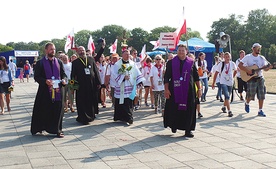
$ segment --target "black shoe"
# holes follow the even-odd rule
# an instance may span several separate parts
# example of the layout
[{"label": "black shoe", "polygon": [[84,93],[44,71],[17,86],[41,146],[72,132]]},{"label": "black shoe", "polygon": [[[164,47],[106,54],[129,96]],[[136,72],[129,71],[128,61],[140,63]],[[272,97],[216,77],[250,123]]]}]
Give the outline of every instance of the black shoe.
[{"label": "black shoe", "polygon": [[172,129],[174,128],[171,129],[172,133],[176,133],[176,129]]},{"label": "black shoe", "polygon": [[233,115],[233,114],[230,110],[228,113],[228,117],[232,117]]},{"label": "black shoe", "polygon": [[219,98],[220,97],[216,96],[216,99],[219,100]]},{"label": "black shoe", "polygon": [[220,99],[220,102],[224,102],[224,100],[222,99]]},{"label": "black shoe", "polygon": [[223,113],[228,113],[226,111],[226,107],[222,107],[221,109]]},{"label": "black shoe", "polygon": [[200,113],[198,113],[198,118],[202,118],[204,116]]},{"label": "black shoe", "polygon": [[240,98],[241,101],[244,101],[244,99],[242,95]]},{"label": "black shoe", "polygon": [[189,132],[185,132],[185,136],[184,134],[185,137],[193,138],[194,136],[194,135],[190,130]]},{"label": "black shoe", "polygon": [[131,119],[130,120],[129,119],[127,123],[129,124],[127,125],[132,125],[133,124],[133,120]]}]

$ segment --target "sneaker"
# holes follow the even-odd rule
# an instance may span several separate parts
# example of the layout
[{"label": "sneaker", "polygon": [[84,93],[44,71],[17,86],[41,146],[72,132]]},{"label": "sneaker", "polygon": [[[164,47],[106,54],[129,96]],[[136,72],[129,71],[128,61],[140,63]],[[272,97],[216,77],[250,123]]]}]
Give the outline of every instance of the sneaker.
[{"label": "sneaker", "polygon": [[134,106],[134,111],[135,111],[139,110],[139,106],[137,105]]},{"label": "sneaker", "polygon": [[151,109],[154,109],[154,105],[151,105]]},{"label": "sneaker", "polygon": [[149,107],[149,105],[146,101],[145,103],[145,106],[148,107]]},{"label": "sneaker", "polygon": [[220,102],[224,102],[224,101],[221,97]]},{"label": "sneaker", "polygon": [[226,107],[222,107],[221,109],[223,113],[228,113],[226,111]]},{"label": "sneaker", "polygon": [[233,115],[233,114],[230,110],[228,113],[228,117],[232,117]]},{"label": "sneaker", "polygon": [[258,112],[258,116],[266,117],[265,113],[261,110],[261,111]]},{"label": "sneaker", "polygon": [[248,106],[245,102],[245,110],[248,114],[250,110],[249,105]]},{"label": "sneaker", "polygon": [[204,116],[200,113],[198,113],[198,118],[202,118]]}]

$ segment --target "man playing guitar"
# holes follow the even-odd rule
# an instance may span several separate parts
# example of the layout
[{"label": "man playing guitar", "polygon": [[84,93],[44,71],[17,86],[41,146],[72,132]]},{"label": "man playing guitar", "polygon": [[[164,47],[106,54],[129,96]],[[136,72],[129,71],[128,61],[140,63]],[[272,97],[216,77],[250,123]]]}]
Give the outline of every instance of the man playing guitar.
[{"label": "man playing guitar", "polygon": [[[247,88],[245,106],[245,110],[248,114],[250,110],[249,105],[250,100],[255,100],[255,95],[257,94],[258,101],[259,103],[259,107],[258,116],[266,117],[266,116],[262,109],[263,108],[263,104],[265,97],[265,87],[263,75],[263,71],[259,70],[256,77],[251,78],[247,83]],[[263,68],[263,70],[267,71],[272,68],[272,65],[268,66],[269,64],[267,60],[266,60],[264,56],[260,55],[261,48],[262,46],[258,43],[254,43],[252,47],[252,53],[245,56],[241,61],[238,66],[240,69],[250,75],[255,72],[254,71],[254,70],[247,68],[255,65],[259,67],[259,68]]]}]

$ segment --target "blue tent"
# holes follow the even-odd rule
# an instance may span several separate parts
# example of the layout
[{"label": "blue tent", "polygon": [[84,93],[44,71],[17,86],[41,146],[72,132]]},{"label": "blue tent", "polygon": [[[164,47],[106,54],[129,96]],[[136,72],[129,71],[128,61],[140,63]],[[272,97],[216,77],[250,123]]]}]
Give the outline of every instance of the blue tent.
[{"label": "blue tent", "polygon": [[[215,52],[215,45],[211,43],[210,43],[198,38],[192,38],[188,40],[188,44],[189,50],[190,53],[194,52],[198,52],[211,53]],[[179,41],[178,45],[179,44],[183,44],[187,45],[187,41]]]},{"label": "blue tent", "polygon": [[153,57],[157,55],[157,54],[162,55],[166,55],[166,52],[164,51],[158,50],[157,50],[150,52],[146,52],[149,56]]},{"label": "blue tent", "polygon": [[[213,54],[216,50],[215,48],[215,44],[210,43],[203,40],[199,38],[192,38],[188,40],[188,45],[189,53],[193,53],[196,57],[197,59],[197,57],[200,52],[204,52],[206,55],[205,59],[207,62],[207,67],[209,71],[211,70],[213,62]],[[178,44],[178,45],[181,44],[187,45],[187,41],[182,41],[180,40]],[[166,48],[158,48],[154,51],[166,51]],[[168,50],[168,52],[171,52],[176,53],[177,49],[177,47],[174,51]],[[221,53],[223,50],[221,47],[220,49]]]},{"label": "blue tent", "polygon": [[[207,67],[209,71],[211,70],[213,62],[213,53],[216,51],[215,46],[214,44],[210,43],[198,38],[192,38],[188,40],[188,45],[189,53],[193,53],[196,57],[197,58],[199,53],[202,52],[204,52],[206,55],[205,59],[207,62]],[[187,45],[187,41],[179,41],[178,45],[179,44],[183,44]]]}]

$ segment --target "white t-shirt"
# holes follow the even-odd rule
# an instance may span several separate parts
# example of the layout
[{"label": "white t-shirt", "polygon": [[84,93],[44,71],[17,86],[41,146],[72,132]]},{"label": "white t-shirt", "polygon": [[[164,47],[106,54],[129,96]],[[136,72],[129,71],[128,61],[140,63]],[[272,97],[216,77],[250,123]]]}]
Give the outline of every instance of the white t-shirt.
[{"label": "white t-shirt", "polygon": [[240,74],[240,69],[239,71],[238,66],[241,61],[241,59],[240,58],[236,60],[237,72],[236,76],[240,78],[241,77]]},{"label": "white t-shirt", "polygon": [[[201,65],[203,65],[203,70],[207,70],[207,62],[208,61],[205,60],[201,61]],[[204,71],[203,76],[199,77],[199,79],[202,79],[207,78],[207,72],[205,72]],[[197,62],[196,60],[195,65],[198,70],[198,61]]]},{"label": "white t-shirt", "polygon": [[221,73],[222,63],[224,62],[221,62],[219,63],[217,68],[217,72],[219,72],[221,76],[220,77],[220,84],[224,84],[228,86],[232,86],[234,82],[234,76],[233,78],[234,71],[238,70],[237,69],[236,64],[232,61],[231,61],[227,64],[224,63],[224,67]]},{"label": "white t-shirt", "polygon": [[142,71],[141,72],[143,76],[145,79],[145,81],[143,81],[143,85],[146,86],[151,86],[150,75],[151,70],[153,66],[152,64],[151,67],[146,66],[142,68]]},{"label": "white t-shirt", "polygon": [[71,76],[72,64],[73,63],[69,62],[66,64],[62,64],[64,65],[64,69],[65,73],[66,74],[68,79],[71,79]]},{"label": "white t-shirt", "polygon": [[106,71],[106,75],[110,75],[110,80],[109,84],[110,82],[110,87],[113,87],[114,88],[116,84],[114,76],[111,76],[111,72],[113,71],[114,67],[114,65],[110,64],[109,66],[108,64]]},{"label": "white t-shirt", "polygon": [[159,71],[158,68],[156,66],[152,66],[150,74],[150,77],[153,77],[153,81],[154,89],[151,90],[156,91],[163,91],[164,89],[164,85],[163,76],[164,66],[161,67]]},{"label": "white t-shirt", "polygon": [[104,84],[104,81],[106,69],[106,64],[102,65],[101,63],[99,66],[99,73],[101,81],[101,84]]},{"label": "white t-shirt", "polygon": [[9,64],[8,65],[11,71],[16,71],[16,64],[13,62],[9,62]]},{"label": "white t-shirt", "polygon": [[[213,65],[213,66],[211,70],[212,75],[216,74],[214,73],[218,70],[217,67],[218,69],[218,64],[217,64]],[[219,83],[220,81],[220,74],[218,74],[216,78],[216,83]]]},{"label": "white t-shirt", "polygon": [[[268,64],[267,60],[263,57],[265,56],[257,55],[259,56],[254,56],[251,54],[247,54],[241,61],[245,67],[250,66],[256,65],[260,68]],[[258,77],[262,77],[263,75],[263,70],[259,70],[261,71],[258,71]]]}]

